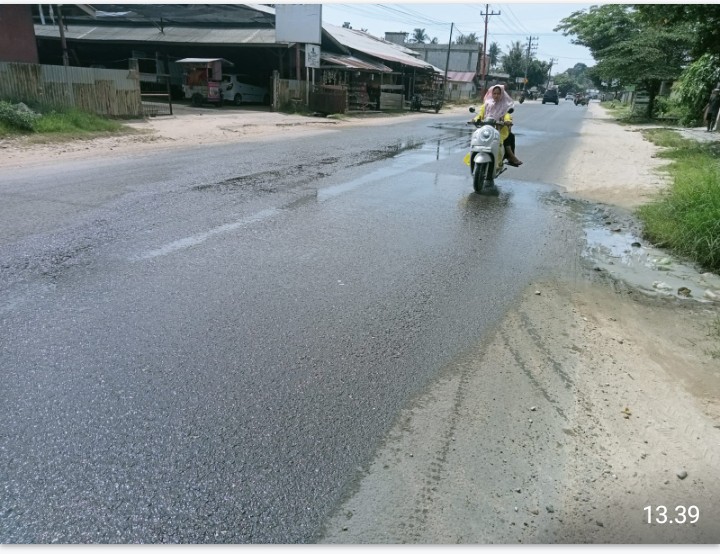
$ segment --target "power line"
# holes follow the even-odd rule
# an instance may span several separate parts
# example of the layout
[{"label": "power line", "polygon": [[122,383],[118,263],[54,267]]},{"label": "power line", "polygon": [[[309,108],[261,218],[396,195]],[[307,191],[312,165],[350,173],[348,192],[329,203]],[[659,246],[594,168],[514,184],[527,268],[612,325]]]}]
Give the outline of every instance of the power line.
[{"label": "power line", "polygon": [[442,22],[428,17],[418,13],[414,13],[387,5],[375,5],[377,8],[396,14],[413,19],[415,23],[418,23],[432,25],[445,26],[450,24],[450,22]]},{"label": "power line", "polygon": [[531,34],[531,32],[526,29],[523,24],[517,17],[514,13],[510,8],[510,5],[505,4],[505,8],[510,17],[517,25],[518,29],[524,33],[525,34]]}]

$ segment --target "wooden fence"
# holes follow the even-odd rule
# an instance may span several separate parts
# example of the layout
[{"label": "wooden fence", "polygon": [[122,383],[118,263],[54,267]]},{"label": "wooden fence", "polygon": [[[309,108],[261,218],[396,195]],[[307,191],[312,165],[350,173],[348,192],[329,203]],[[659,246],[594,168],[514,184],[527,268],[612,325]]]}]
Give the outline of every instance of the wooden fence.
[{"label": "wooden fence", "polygon": [[307,87],[306,81],[280,79],[276,75],[273,81],[274,94],[273,95],[273,108],[276,112],[289,104],[306,105]]},{"label": "wooden fence", "polygon": [[72,107],[100,115],[115,117],[143,117],[139,79],[136,72],[129,70],[118,70],[0,62],[0,99],[48,107]]},{"label": "wooden fence", "polygon": [[312,88],[309,98],[309,109],[312,111],[327,114],[345,113],[348,107],[347,94],[347,89],[343,86],[333,86],[327,85],[323,86],[317,85]]}]

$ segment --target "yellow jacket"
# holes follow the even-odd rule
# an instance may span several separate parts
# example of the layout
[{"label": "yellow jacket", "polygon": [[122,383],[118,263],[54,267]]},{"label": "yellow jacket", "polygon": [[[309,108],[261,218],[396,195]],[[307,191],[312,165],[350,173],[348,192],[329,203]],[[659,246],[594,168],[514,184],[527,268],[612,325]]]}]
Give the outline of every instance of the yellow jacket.
[{"label": "yellow jacket", "polygon": [[[511,114],[507,113],[503,116],[503,120],[510,125],[504,125],[500,130],[500,138],[503,143],[510,133],[510,127],[512,124],[512,118]],[[483,120],[485,115],[486,104],[482,104],[478,115],[474,118],[477,122]]]}]

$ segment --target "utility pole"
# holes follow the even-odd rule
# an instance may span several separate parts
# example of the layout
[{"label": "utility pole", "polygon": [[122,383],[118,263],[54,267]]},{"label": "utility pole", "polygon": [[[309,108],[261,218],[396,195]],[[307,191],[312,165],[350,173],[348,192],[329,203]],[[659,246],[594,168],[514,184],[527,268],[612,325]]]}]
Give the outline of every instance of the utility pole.
[{"label": "utility pole", "polygon": [[539,37],[533,37],[528,37],[528,41],[526,59],[524,81],[523,86],[523,90],[527,90],[527,79],[530,60],[531,54],[531,50],[537,49],[537,42],[533,45],[533,40],[537,41]]},{"label": "utility pole", "polygon": [[485,17],[484,28],[484,36],[482,52],[482,92],[483,98],[487,87],[487,67],[486,60],[487,44],[488,24],[488,20],[489,16],[500,15],[502,14],[499,10],[496,14],[493,10],[493,12],[489,12],[489,4],[486,4],[486,8],[485,13],[481,13],[480,15]]},{"label": "utility pole", "polygon": [[551,74],[553,63],[558,61],[553,58],[551,58],[548,72],[548,76],[546,88],[548,88],[550,83],[551,78]]},{"label": "utility pole", "polygon": [[59,28],[63,61],[63,66],[68,67],[69,65],[69,59],[66,40],[65,36],[64,21],[62,16],[61,5],[57,5],[58,19]]},{"label": "utility pole", "polygon": [[443,86],[443,100],[448,100],[447,95],[447,78],[449,66],[449,62],[451,49],[452,38],[454,23],[451,23],[450,35],[446,59],[446,63]]}]

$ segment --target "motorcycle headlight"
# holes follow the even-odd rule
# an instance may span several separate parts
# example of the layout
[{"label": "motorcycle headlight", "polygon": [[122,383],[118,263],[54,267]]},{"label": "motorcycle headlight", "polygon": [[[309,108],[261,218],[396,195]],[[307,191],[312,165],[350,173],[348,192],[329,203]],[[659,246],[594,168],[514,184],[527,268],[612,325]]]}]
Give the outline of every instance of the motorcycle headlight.
[{"label": "motorcycle headlight", "polygon": [[490,130],[488,129],[483,129],[480,134],[480,135],[483,140],[487,140],[491,138],[492,134]]}]

